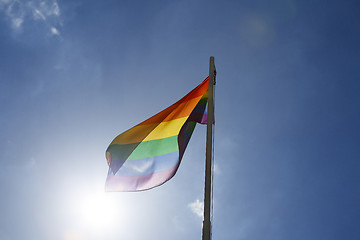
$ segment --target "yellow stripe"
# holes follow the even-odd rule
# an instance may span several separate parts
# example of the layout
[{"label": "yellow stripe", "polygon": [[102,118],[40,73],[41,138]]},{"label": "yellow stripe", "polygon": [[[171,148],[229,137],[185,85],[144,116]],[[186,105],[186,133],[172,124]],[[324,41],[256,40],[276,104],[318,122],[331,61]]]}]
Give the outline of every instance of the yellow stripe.
[{"label": "yellow stripe", "polygon": [[148,141],[152,140],[165,138],[177,135],[179,134],[181,128],[186,121],[188,117],[184,117],[165,122],[153,124],[143,125],[138,125],[117,136],[110,145],[115,144],[125,144],[136,143],[144,141]]},{"label": "yellow stripe", "polygon": [[208,91],[207,91],[203,94],[202,98],[208,98]]},{"label": "yellow stripe", "polygon": [[152,140],[165,138],[173,136],[178,135],[182,126],[183,126],[186,121],[188,117],[184,117],[182,118],[176,119],[166,122],[161,122],[144,140],[144,141],[148,141]]}]

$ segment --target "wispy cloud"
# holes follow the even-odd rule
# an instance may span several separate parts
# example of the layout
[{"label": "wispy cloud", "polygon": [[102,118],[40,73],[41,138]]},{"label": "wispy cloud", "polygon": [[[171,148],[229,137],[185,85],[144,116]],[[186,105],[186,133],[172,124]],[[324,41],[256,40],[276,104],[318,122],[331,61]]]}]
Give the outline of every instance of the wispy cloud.
[{"label": "wispy cloud", "polygon": [[197,199],[196,201],[189,204],[188,205],[188,206],[192,211],[194,213],[198,216],[202,218],[203,218],[204,204],[204,202],[200,201]]},{"label": "wispy cloud", "polygon": [[58,28],[52,27],[51,28],[51,33],[54,35],[60,35],[60,32],[56,29]]},{"label": "wispy cloud", "polygon": [[41,19],[45,21],[46,21],[46,18],[41,11],[35,8],[33,10],[34,15],[33,13],[33,18],[36,20]]},{"label": "wispy cloud", "polygon": [[28,1],[10,0],[0,0],[0,12],[4,12],[4,13],[9,21],[13,30],[18,32],[22,30],[24,23],[33,21],[35,22],[40,20],[44,23],[49,32],[53,35],[60,35],[59,26],[62,26],[61,14],[59,6],[57,0],[32,0]]},{"label": "wispy cloud", "polygon": [[14,28],[20,28],[24,20],[23,18],[19,17],[17,18],[13,18],[12,20],[12,24]]}]

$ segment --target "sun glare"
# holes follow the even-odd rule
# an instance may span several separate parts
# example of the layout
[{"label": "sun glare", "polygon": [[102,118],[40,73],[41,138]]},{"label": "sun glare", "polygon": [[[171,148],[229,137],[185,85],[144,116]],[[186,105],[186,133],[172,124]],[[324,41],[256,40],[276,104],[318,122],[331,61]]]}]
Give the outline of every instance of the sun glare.
[{"label": "sun glare", "polygon": [[100,229],[98,230],[104,229],[114,223],[115,213],[116,208],[117,208],[110,197],[110,196],[105,193],[99,193],[92,196],[88,196],[88,198],[84,200],[80,206],[79,205],[79,210],[80,216],[84,225],[93,229]]},{"label": "sun glare", "polygon": [[77,194],[72,204],[74,220],[77,226],[84,230],[83,232],[94,234],[110,233],[114,228],[116,223],[120,220],[121,216],[121,212],[119,206],[120,204],[115,200],[111,194],[107,193],[103,190],[90,193]]}]

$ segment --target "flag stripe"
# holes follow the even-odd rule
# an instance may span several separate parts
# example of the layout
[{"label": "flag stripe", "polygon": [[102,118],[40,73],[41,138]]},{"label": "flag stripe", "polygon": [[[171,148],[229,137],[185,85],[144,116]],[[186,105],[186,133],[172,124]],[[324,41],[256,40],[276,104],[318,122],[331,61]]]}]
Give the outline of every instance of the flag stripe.
[{"label": "flag stripe", "polygon": [[170,153],[164,155],[146,158],[135,160],[130,161],[126,161],[115,175],[116,176],[138,176],[147,175],[159,172],[175,167],[178,163],[178,159],[179,155],[178,151]]},{"label": "flag stripe", "polygon": [[140,143],[138,142],[153,140],[165,138],[173,136],[178,135],[181,128],[187,119],[187,117],[183,117],[185,118],[176,119],[166,122],[156,123],[158,124],[139,125],[134,127],[120,135],[116,138],[114,140],[110,145],[117,144],[121,144]]},{"label": "flag stripe", "polygon": [[[202,97],[207,90],[208,88],[208,84],[201,84],[180,100],[174,104],[162,111],[150,118],[139,124],[140,125],[146,124],[157,123],[162,121],[167,120],[167,117],[174,109],[179,108],[180,105],[181,107],[181,103],[183,103],[195,98]],[[202,83],[208,82],[208,77],[207,79]],[[195,105],[199,102],[195,100],[196,104]]]},{"label": "flag stripe", "polygon": [[178,145],[178,140],[177,142],[178,135],[170,137],[156,140],[148,141],[141,142],[138,146],[132,153],[129,157],[128,160],[134,160],[144,158],[153,157],[162,155],[177,151],[179,150]]},{"label": "flag stripe", "polygon": [[187,117],[190,115],[194,107],[198,104],[199,100],[201,100],[202,96],[198,96],[191,99],[182,102],[177,105],[176,108],[172,109],[164,116],[166,114],[156,115],[150,120],[152,121],[145,121],[137,125],[144,125],[157,123],[170,121],[176,119]]},{"label": "flag stripe", "polygon": [[178,144],[177,140],[178,136],[176,136],[155,140],[138,143],[134,150],[134,144],[124,144],[122,145],[118,144],[110,145],[107,151],[111,153],[113,160],[115,155],[117,156],[121,156],[121,153],[129,149],[133,152],[123,160],[136,160],[136,159],[152,157],[170,153],[178,151]]},{"label": "flag stripe", "polygon": [[162,184],[171,178],[176,172],[197,122],[202,123],[206,123],[206,108],[208,96],[208,77],[203,82],[184,97],[169,107],[157,114],[116,137],[109,146],[106,153],[106,157],[110,166],[106,186],[106,191],[137,191],[149,189]]},{"label": "flag stripe", "polygon": [[153,174],[146,175],[142,176],[114,176],[108,175],[106,182],[106,186],[105,191],[137,191],[146,190],[158,186],[162,184],[171,178],[177,171],[177,167],[175,167],[170,169]]},{"label": "flag stripe", "polygon": [[150,133],[149,134],[143,141],[147,141],[165,138],[178,135],[181,128],[186,121],[188,117],[182,117],[184,118],[176,119],[167,122],[163,122],[159,123],[157,127]]},{"label": "flag stripe", "polygon": [[201,98],[197,105],[197,106],[202,105],[207,105],[208,98],[207,97],[205,98]]}]

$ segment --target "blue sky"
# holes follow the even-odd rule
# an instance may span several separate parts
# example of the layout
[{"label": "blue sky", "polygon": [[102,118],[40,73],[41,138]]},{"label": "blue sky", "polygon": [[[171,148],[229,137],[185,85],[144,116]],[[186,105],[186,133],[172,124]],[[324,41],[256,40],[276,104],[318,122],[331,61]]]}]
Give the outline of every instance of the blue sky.
[{"label": "blue sky", "polygon": [[215,147],[214,204],[213,239],[280,240],[357,239],[360,234],[360,85],[359,80],[360,4],[356,1],[315,0],[311,1],[288,0],[216,1],[118,1],[0,0],[0,190],[0,240],[35,240],[192,239],[200,239],[202,219],[198,214],[203,198],[205,145],[205,126],[197,126],[177,174],[163,186],[140,193],[103,193],[107,171],[105,150],[115,136],[172,104],[201,82],[208,74],[209,56],[214,56],[217,69]]}]

